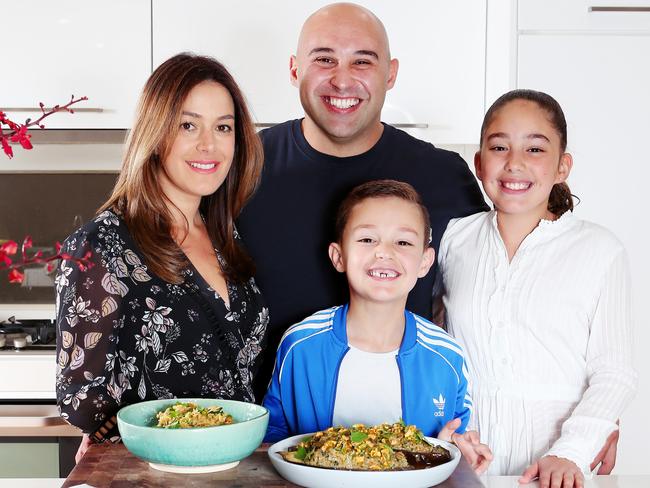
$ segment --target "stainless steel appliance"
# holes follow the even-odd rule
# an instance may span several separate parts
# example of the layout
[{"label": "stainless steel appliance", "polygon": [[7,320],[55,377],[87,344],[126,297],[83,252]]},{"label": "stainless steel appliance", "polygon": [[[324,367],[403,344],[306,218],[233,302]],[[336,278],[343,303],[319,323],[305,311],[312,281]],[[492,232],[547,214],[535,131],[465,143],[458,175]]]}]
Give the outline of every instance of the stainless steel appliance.
[{"label": "stainless steel appliance", "polygon": [[0,322],[0,350],[50,350],[54,351],[56,347],[56,332],[54,320],[27,320],[19,321],[13,316],[4,321]]}]

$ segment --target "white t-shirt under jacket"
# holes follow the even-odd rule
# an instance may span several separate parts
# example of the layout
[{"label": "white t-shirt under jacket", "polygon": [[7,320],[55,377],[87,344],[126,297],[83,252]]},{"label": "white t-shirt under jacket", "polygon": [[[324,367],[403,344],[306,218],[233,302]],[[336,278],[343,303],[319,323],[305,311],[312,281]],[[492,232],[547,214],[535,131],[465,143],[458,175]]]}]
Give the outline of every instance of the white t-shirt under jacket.
[{"label": "white t-shirt under jacket", "polygon": [[475,415],[469,425],[479,430],[482,440],[492,448],[495,458],[488,472],[492,474],[519,475],[531,463],[545,455],[554,455],[571,460],[586,472],[590,463],[602,447],[608,435],[617,428],[615,423],[635,393],[636,378],[631,359],[631,320],[628,260],[623,246],[609,231],[595,224],[580,220],[568,211],[556,221],[543,221],[525,238],[510,263],[497,227],[496,213],[492,211],[450,221],[441,243],[439,259],[444,281],[448,331],[460,342],[466,353]]},{"label": "white t-shirt under jacket", "polygon": [[401,383],[400,374],[396,359],[399,350],[382,353],[368,352],[351,346],[340,365],[336,393],[335,404],[333,414],[333,425],[350,426],[357,423],[372,425],[397,422],[402,418],[401,399]]}]

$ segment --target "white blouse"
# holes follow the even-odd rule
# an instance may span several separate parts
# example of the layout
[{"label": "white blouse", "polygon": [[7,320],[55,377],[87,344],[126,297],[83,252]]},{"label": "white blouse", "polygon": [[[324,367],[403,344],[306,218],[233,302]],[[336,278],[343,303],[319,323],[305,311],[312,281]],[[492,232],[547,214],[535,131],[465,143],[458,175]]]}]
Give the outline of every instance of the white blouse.
[{"label": "white blouse", "polygon": [[554,222],[544,220],[522,243],[510,263],[496,223],[496,214],[493,210],[450,221],[440,246],[439,261],[446,291],[444,298],[448,329],[463,346],[468,362],[475,413],[471,425],[479,430],[482,440],[492,448],[495,458],[488,472],[492,474],[519,475],[530,464],[544,455],[555,455],[573,461],[585,472],[611,432],[617,428],[615,423],[635,393],[636,378],[631,359],[631,320],[628,260],[622,244],[607,230],[595,224],[580,220],[568,212]]}]

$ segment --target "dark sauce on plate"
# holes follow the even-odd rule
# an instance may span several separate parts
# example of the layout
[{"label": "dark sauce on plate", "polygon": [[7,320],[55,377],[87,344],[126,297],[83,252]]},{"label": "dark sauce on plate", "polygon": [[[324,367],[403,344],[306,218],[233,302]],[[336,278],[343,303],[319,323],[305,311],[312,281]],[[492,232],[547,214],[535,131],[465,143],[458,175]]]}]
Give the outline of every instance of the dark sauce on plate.
[{"label": "dark sauce on plate", "polygon": [[427,453],[420,453],[404,450],[397,450],[404,454],[409,465],[414,469],[422,469],[431,468],[445,463],[451,460],[451,456],[447,454]]}]

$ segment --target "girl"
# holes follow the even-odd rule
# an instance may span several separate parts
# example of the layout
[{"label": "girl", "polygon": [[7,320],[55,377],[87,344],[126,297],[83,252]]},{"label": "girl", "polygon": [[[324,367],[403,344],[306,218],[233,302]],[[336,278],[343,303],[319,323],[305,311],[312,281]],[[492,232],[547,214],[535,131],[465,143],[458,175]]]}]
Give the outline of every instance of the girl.
[{"label": "girl", "polygon": [[481,130],[480,148],[475,157],[476,173],[495,209],[450,222],[441,243],[439,259],[444,280],[448,330],[459,340],[467,355],[478,429],[483,440],[494,449],[494,461],[489,470],[492,474],[523,474],[522,483],[539,476],[541,486],[582,486],[583,475],[611,432],[617,428],[616,421],[635,392],[636,377],[631,364],[631,336],[628,262],[622,244],[606,229],[574,217],[571,193],[565,182],[572,167],[572,156],[565,152],[567,141],[566,121],[558,103],[547,94],[528,90],[515,90],[500,97],[487,112]]},{"label": "girl", "polygon": [[120,173],[112,194],[97,216],[65,240],[65,253],[80,257],[89,252],[94,265],[85,271],[63,260],[56,280],[58,341],[57,400],[62,416],[85,433],[77,461],[92,440],[100,441],[117,435],[114,416],[120,407],[148,399],[179,397],[214,397],[254,401],[251,384],[265,335],[269,315],[252,277],[253,265],[241,245],[232,223],[256,185],[262,166],[261,146],[239,88],[224,66],[210,58],[184,54],[172,57],[154,71],[145,86]]}]

